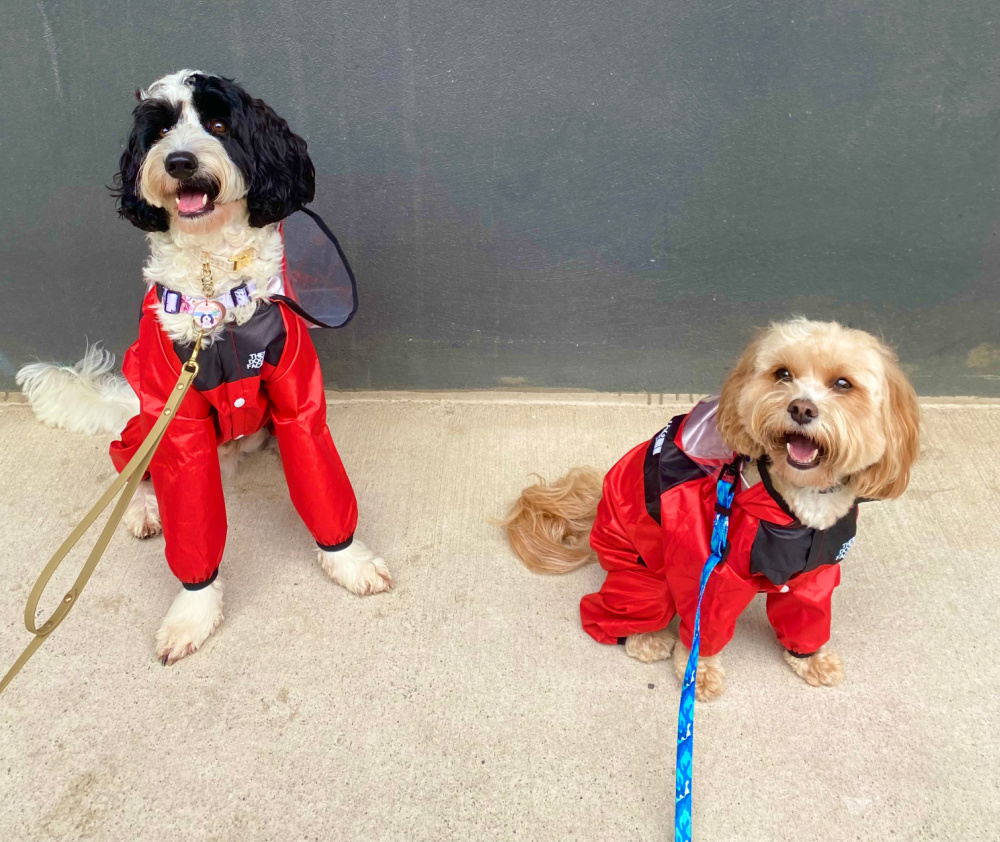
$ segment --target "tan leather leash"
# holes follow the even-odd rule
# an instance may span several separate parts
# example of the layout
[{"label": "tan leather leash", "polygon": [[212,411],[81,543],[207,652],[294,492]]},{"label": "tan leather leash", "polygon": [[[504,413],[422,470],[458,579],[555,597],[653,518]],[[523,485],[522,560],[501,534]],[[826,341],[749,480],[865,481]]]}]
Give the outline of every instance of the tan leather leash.
[{"label": "tan leather leash", "polygon": [[[45,640],[66,617],[74,606],[108,545],[115,530],[146,471],[180,404],[199,371],[197,360],[203,336],[199,332],[189,359],[182,364],[180,376],[159,417],[133,457],[112,484],[58,549],[39,575],[29,595],[25,608],[24,619],[27,630],[35,636],[0,682],[0,694]],[[123,487],[125,488],[72,587],[64,596],[60,604],[40,627],[35,626],[35,616],[38,603],[52,575],[70,552]]]}]

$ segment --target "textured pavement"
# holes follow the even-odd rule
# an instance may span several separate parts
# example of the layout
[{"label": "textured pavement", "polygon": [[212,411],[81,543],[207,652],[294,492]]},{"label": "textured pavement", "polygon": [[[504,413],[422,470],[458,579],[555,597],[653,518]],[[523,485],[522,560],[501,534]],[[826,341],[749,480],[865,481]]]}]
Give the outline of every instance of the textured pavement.
[{"label": "textured pavement", "polygon": [[[398,584],[391,594],[358,599],[330,582],[316,563],[311,540],[290,505],[275,449],[246,458],[227,492],[230,532],[222,576],[226,583],[226,620],[200,653],[166,669],[153,658],[153,634],[178,588],[162,558],[162,538],[139,543],[120,530],[75,610],[0,698],[0,840],[595,840],[671,840],[677,683],[667,662],[643,665],[585,636],[576,604],[603,579],[596,566],[562,577],[536,577],[523,570],[487,517],[502,512],[534,470],[550,477],[587,462],[604,468],[692,403],[688,396],[358,393],[330,395],[329,422],[360,499],[360,537],[386,556]],[[728,687],[721,701],[696,708],[694,838],[702,840],[997,840],[1000,829],[1000,402],[935,399],[924,404],[924,449],[909,492],[898,502],[866,505],[834,604],[834,645],[845,657],[848,679],[837,689],[808,688],[784,664],[759,600],[743,615],[724,657]],[[107,441],[45,428],[15,396],[0,406],[0,672],[30,640],[20,621],[27,594],[41,566],[113,477]],[[44,605],[49,609],[76,572],[56,578]]]}]

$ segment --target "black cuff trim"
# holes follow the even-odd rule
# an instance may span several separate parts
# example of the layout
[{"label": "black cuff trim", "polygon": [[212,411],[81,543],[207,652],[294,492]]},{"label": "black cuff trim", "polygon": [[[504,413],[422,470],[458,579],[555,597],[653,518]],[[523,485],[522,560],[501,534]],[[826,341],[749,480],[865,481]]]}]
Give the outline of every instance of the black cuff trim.
[{"label": "black cuff trim", "polygon": [[805,659],[810,657],[817,653],[815,652],[803,654],[798,653],[791,650],[786,650],[788,654],[795,658],[800,659]]},{"label": "black cuff trim", "polygon": [[336,552],[349,548],[353,542],[353,535],[341,543],[330,545],[324,545],[318,542],[317,543],[318,547],[325,552]]},{"label": "black cuff trim", "polygon": [[218,567],[208,579],[202,582],[194,583],[182,583],[185,590],[192,591],[197,591],[209,586],[215,581],[218,575]]},{"label": "black cuff trim", "polygon": [[625,645],[627,641],[628,637],[621,637],[617,638],[617,645]]}]

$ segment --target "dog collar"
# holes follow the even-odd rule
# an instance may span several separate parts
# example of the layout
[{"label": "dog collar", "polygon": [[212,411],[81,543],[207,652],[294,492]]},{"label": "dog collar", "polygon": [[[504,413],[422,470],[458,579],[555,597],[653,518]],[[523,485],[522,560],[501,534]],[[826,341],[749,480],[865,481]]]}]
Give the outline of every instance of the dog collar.
[{"label": "dog collar", "polygon": [[255,251],[252,247],[244,250],[230,260],[224,261],[215,258],[206,251],[202,251],[201,257],[202,261],[201,281],[204,297],[209,300],[214,297],[215,286],[212,271],[212,266],[229,271],[236,272],[248,267],[256,255]]},{"label": "dog collar", "polygon": [[214,257],[206,251],[202,251],[201,257],[202,262],[223,270],[237,272],[242,270],[248,267],[256,256],[256,252],[252,247],[244,250],[232,258],[227,260],[223,260]]},{"label": "dog collar", "polygon": [[221,295],[212,297],[191,297],[158,284],[158,289],[164,312],[171,314],[186,313],[191,315],[197,327],[206,330],[210,330],[223,321],[228,310],[248,304],[256,287],[252,279],[247,281]]}]

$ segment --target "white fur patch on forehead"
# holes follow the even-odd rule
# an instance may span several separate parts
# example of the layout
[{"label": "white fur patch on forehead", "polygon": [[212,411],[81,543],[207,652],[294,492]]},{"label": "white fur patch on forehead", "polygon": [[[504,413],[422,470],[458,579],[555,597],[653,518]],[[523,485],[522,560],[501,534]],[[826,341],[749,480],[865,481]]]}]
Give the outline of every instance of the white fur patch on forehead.
[{"label": "white fur patch on forehead", "polygon": [[192,101],[192,89],[189,81],[193,76],[198,74],[207,75],[198,70],[184,69],[165,76],[155,81],[147,88],[141,91],[141,99],[160,98],[176,104]]},{"label": "white fur patch on forehead", "polygon": [[147,88],[140,93],[143,100],[152,98],[163,99],[175,105],[181,105],[181,122],[195,126],[201,124],[193,102],[193,91],[190,79],[195,75],[211,75],[198,70],[185,69],[165,76],[155,81]]}]

